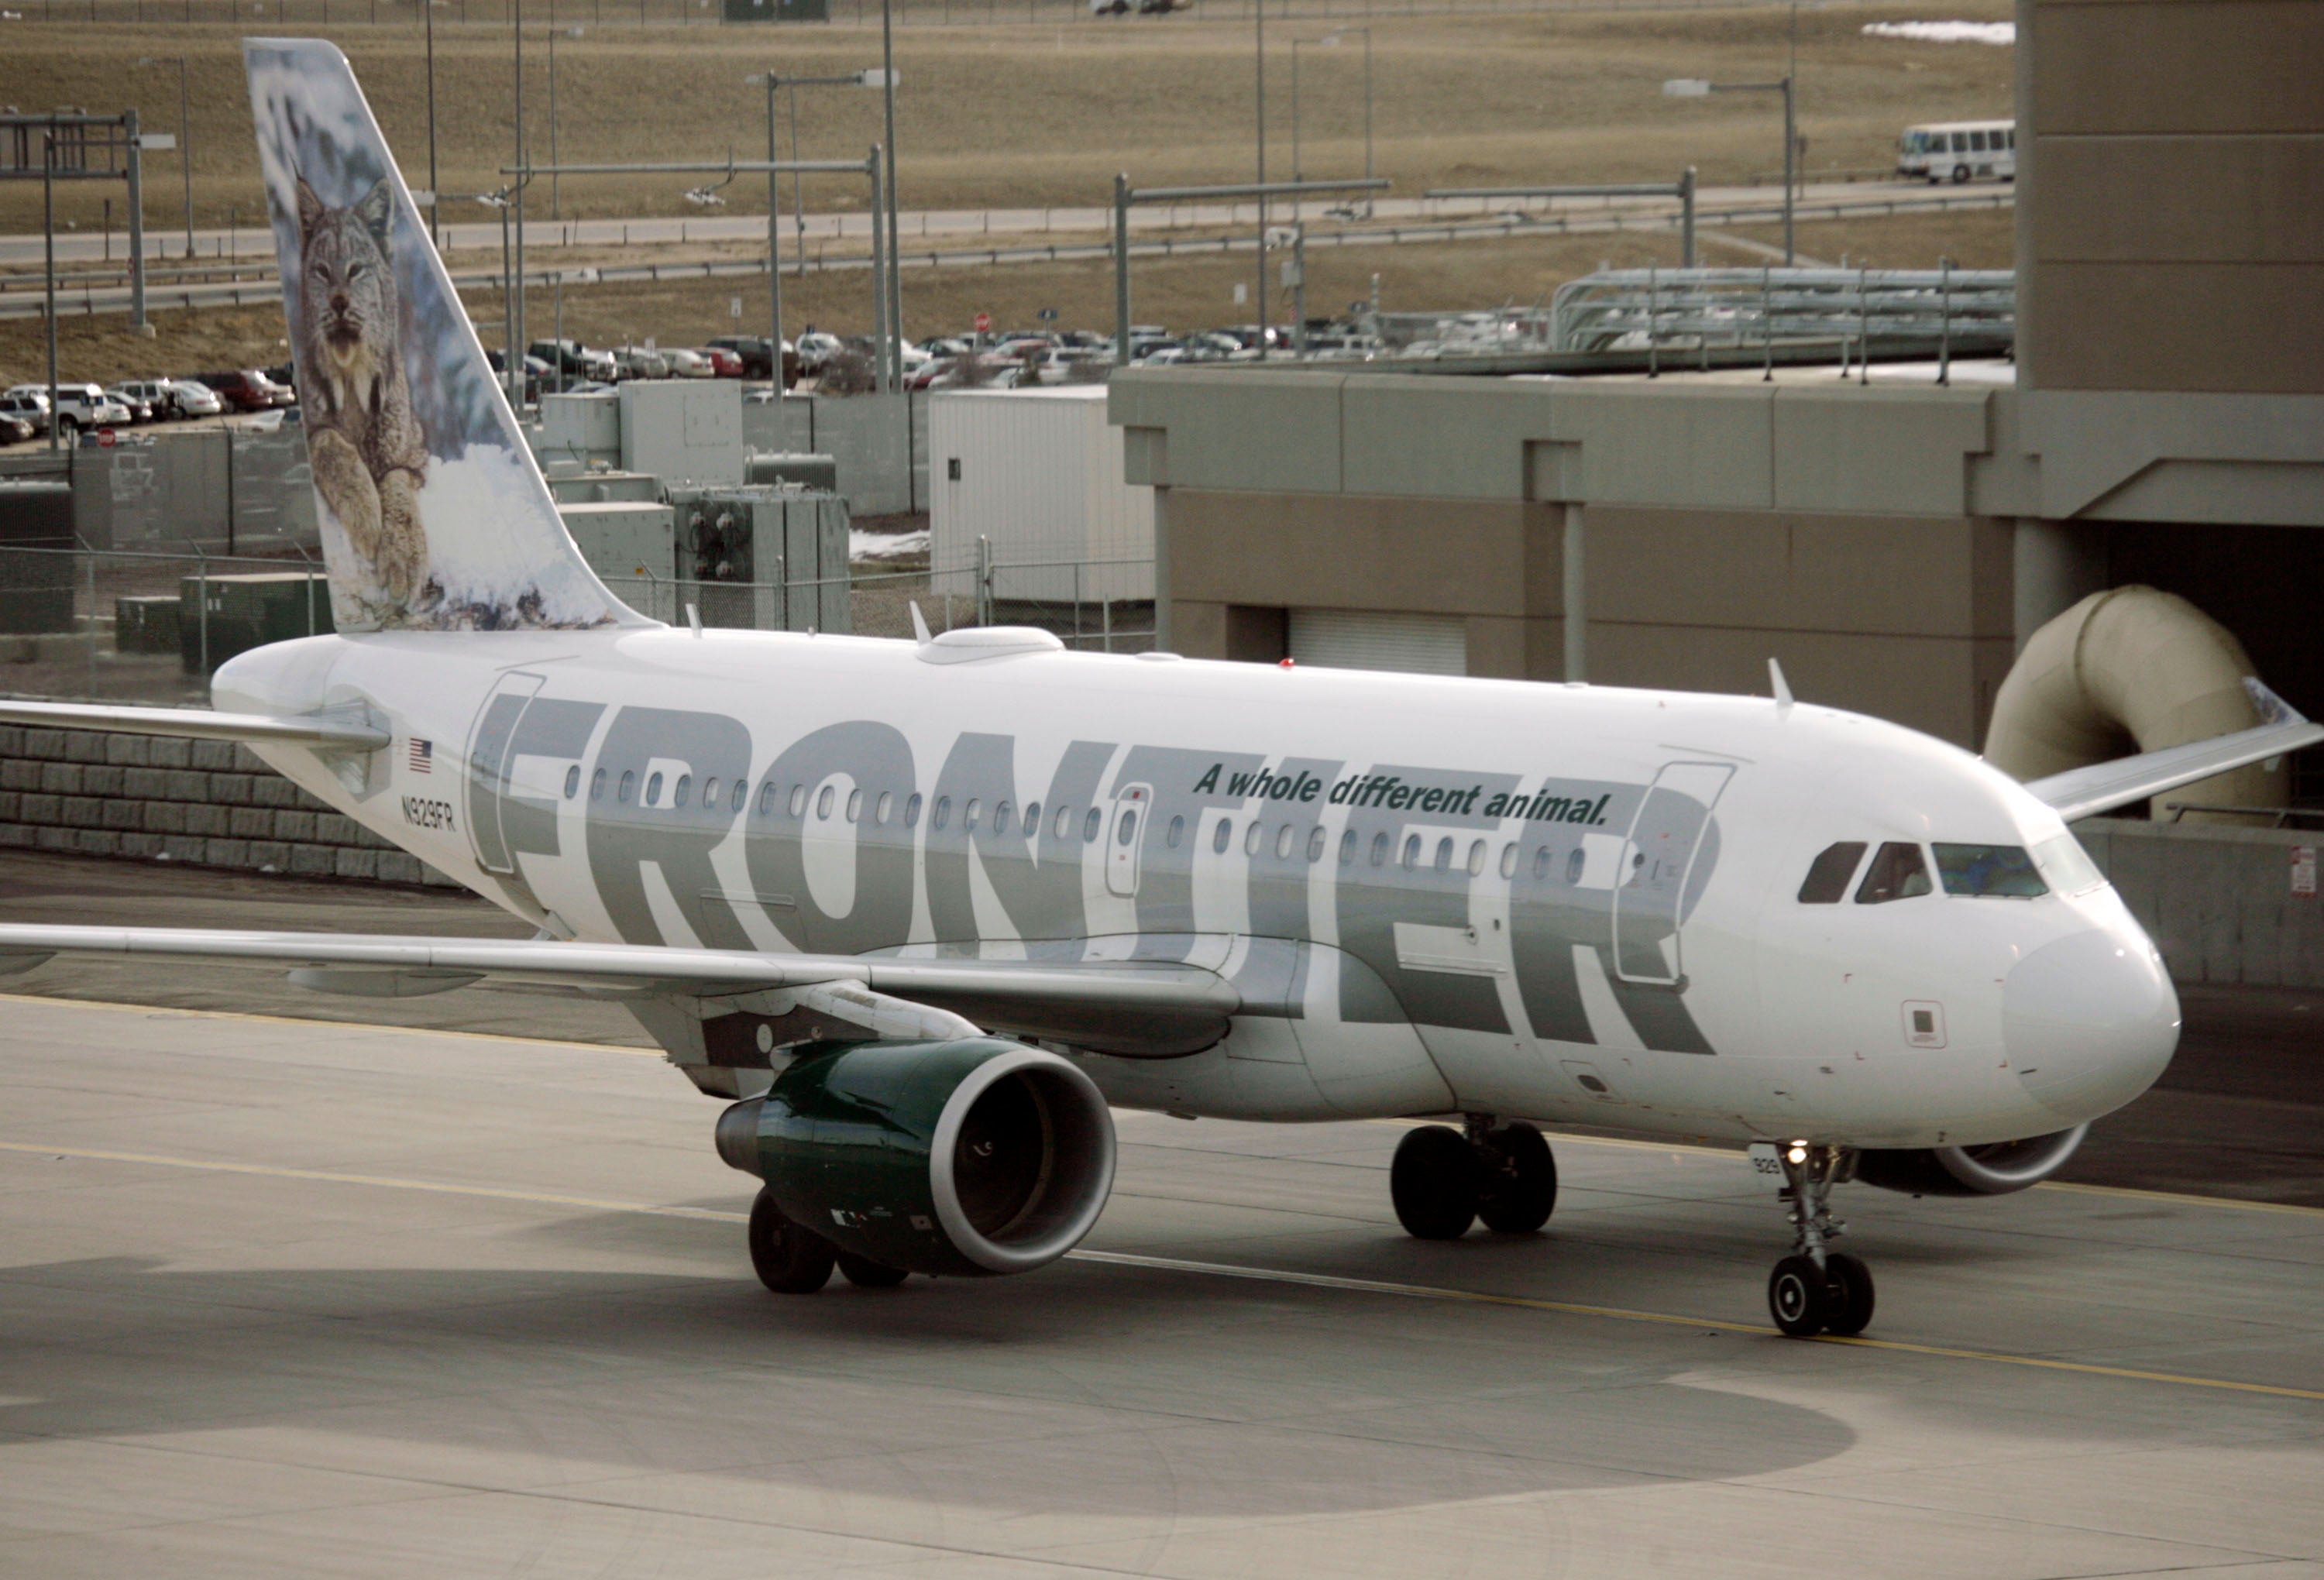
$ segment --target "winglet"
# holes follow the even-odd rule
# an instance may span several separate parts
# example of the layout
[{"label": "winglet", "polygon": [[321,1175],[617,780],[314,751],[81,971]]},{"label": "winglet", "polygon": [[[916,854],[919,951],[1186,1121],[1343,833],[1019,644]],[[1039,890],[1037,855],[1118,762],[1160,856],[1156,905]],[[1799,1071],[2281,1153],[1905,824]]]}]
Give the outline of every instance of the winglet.
[{"label": "winglet", "polygon": [[1775,703],[1780,711],[1788,711],[1794,704],[1794,699],[1777,659],[1770,656],[1768,668]]},{"label": "winglet", "polygon": [[922,647],[929,646],[933,640],[932,633],[917,601],[911,601],[908,605],[911,616],[916,642]]},{"label": "winglet", "polygon": [[2255,676],[2245,675],[2241,683],[2255,707],[2263,723],[2270,725],[2308,723],[2308,720]]}]

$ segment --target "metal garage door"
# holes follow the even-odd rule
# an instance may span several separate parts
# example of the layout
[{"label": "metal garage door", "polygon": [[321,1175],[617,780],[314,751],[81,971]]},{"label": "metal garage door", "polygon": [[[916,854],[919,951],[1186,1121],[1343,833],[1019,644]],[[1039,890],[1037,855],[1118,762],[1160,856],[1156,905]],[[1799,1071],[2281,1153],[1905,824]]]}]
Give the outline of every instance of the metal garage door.
[{"label": "metal garage door", "polygon": [[1299,664],[1345,668],[1387,670],[1459,675],[1466,673],[1465,620],[1458,616],[1328,610],[1293,609],[1287,612],[1287,646],[1289,656]]}]

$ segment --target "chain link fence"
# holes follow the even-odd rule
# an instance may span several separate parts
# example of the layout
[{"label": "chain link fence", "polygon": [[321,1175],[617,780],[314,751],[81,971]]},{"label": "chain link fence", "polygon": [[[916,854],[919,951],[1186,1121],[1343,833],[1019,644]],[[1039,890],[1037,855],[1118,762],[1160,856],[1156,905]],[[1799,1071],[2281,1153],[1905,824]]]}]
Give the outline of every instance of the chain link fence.
[{"label": "chain link fence", "polygon": [[[300,548],[263,556],[0,547],[0,694],[161,705],[206,704],[211,675],[229,659],[257,646],[334,631],[327,576],[318,558]],[[1038,626],[1074,650],[1132,653],[1155,646],[1154,601],[1108,595],[1123,570],[1150,567],[1151,560],[988,560],[966,573],[868,567],[845,576],[720,583],[647,576],[611,581],[614,593],[641,612],[680,627],[698,617],[706,628],[804,630],[909,639],[916,603],[932,633],[993,624]]]}]

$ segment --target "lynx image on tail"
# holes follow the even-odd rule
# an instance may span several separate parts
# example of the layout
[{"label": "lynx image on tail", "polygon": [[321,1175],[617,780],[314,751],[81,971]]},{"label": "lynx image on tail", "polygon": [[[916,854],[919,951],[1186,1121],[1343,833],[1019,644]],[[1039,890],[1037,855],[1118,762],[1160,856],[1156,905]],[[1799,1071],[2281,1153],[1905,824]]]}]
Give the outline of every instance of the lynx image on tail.
[{"label": "lynx image on tail", "polygon": [[301,280],[294,336],[315,483],[356,551],[396,604],[411,605],[426,581],[429,551],[417,503],[429,460],[425,437],[414,414],[399,343],[400,300],[388,248],[394,195],[384,179],[351,207],[327,207],[302,177],[297,186]]}]

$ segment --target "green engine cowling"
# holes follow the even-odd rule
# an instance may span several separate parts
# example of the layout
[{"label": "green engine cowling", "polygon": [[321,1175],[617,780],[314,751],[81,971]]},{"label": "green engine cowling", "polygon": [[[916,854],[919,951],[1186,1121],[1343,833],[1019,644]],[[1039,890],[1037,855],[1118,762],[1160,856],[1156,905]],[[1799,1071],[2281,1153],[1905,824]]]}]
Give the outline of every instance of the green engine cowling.
[{"label": "green engine cowling", "polygon": [[1110,1193],[1116,1160],[1115,1134],[1104,1099],[1084,1072],[1056,1054],[1001,1038],[827,1045],[808,1049],[783,1070],[766,1096],[734,1104],[717,1121],[717,1148],[729,1164],[761,1177],[785,1215],[848,1251],[889,1266],[923,1273],[974,1276],[1028,1272],[1062,1256],[1093,1227]]}]

